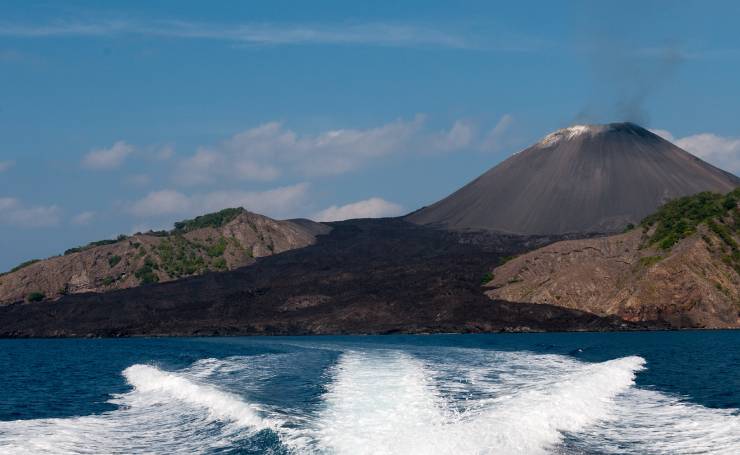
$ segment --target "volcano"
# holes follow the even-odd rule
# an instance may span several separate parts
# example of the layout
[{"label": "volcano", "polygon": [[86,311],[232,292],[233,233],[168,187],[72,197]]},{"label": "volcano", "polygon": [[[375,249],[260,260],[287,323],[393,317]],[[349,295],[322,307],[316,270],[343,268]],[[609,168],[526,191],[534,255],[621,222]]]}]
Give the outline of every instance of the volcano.
[{"label": "volcano", "polygon": [[410,214],[405,218],[413,223],[455,230],[485,230],[519,234],[541,235],[583,233],[609,233],[623,230],[630,223],[636,224],[668,200],[705,191],[725,193],[740,185],[740,178],[707,163],[646,129],[631,123],[614,123],[605,125],[576,125],[553,132],[536,144],[510,157],[446,198]]}]

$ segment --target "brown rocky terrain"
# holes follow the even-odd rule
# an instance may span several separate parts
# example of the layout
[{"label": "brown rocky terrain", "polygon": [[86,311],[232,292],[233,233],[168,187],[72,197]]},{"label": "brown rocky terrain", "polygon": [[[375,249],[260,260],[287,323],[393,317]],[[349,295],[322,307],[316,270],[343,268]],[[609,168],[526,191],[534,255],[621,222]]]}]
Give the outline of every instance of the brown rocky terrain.
[{"label": "brown rocky terrain", "polygon": [[[628,321],[664,321],[677,328],[740,328],[740,209],[736,206],[740,191],[736,190],[723,199],[718,196],[697,202],[698,196],[677,201],[644,222],[642,226],[623,234],[591,239],[558,242],[509,260],[493,270],[487,293],[490,298],[512,301],[556,305],[602,315],[615,315]],[[709,200],[713,205],[707,210]]]},{"label": "brown rocky terrain", "polygon": [[157,282],[166,282],[211,271],[226,271],[254,263],[256,259],[313,244],[317,235],[327,233],[330,229],[325,225],[307,220],[279,221],[241,209],[229,209],[178,223],[175,229],[167,232],[141,233],[130,236],[122,236],[116,241],[95,242],[87,246],[68,250],[64,255],[30,263],[0,277],[0,305],[26,300],[56,299],[64,295],[93,292],[105,292]]}]

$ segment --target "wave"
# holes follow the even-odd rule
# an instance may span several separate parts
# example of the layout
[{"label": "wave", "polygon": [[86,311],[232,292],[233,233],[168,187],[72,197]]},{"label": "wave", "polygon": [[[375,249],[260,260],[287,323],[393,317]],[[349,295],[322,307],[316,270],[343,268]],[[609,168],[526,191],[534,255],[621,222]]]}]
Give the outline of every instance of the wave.
[{"label": "wave", "polygon": [[258,407],[233,394],[194,380],[188,371],[177,373],[163,371],[154,366],[136,364],[124,370],[123,375],[133,388],[131,392],[115,396],[110,402],[120,406],[116,410],[98,415],[69,418],[24,420],[0,423],[0,453],[76,454],[121,453],[197,453],[231,446],[264,429],[274,428],[275,423],[260,417]]},{"label": "wave", "polygon": [[561,441],[564,432],[578,431],[600,420],[608,418],[616,396],[634,384],[634,374],[643,367],[644,360],[636,356],[597,364],[581,364],[576,370],[550,381],[539,381],[495,398],[473,401],[468,408],[460,411],[441,394],[433,378],[438,371],[403,353],[389,353],[367,356],[354,353],[343,356],[335,369],[334,380],[324,398],[327,406],[317,426],[318,438],[328,451],[339,454],[520,453],[543,453]]},{"label": "wave", "polygon": [[[599,363],[586,363],[568,356],[472,349],[434,348],[430,349],[377,349],[344,351],[339,357],[328,357],[316,378],[306,374],[306,352],[298,354],[272,354],[222,359],[202,359],[181,370],[167,371],[152,365],[136,364],[121,372],[132,389],[111,399],[118,409],[97,415],[68,418],[0,422],[0,454],[35,453],[49,454],[124,453],[220,453],[235,450],[251,453],[342,454],[532,454],[545,453],[658,454],[730,453],[740,445],[740,417],[735,410],[710,409],[655,391],[635,387],[635,376],[647,366],[642,357],[630,356]],[[305,395],[285,388],[307,383],[316,395]],[[281,377],[277,389],[271,380]],[[296,402],[301,397],[311,404]]]}]

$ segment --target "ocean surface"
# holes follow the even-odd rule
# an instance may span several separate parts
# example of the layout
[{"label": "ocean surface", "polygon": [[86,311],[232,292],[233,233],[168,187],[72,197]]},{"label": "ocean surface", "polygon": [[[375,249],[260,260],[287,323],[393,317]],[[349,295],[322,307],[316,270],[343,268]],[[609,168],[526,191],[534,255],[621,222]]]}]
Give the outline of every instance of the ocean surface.
[{"label": "ocean surface", "polygon": [[336,337],[0,340],[0,454],[66,453],[107,454],[155,453],[168,454],[596,454],[740,454],[740,331],[694,331],[690,332],[531,334]]}]

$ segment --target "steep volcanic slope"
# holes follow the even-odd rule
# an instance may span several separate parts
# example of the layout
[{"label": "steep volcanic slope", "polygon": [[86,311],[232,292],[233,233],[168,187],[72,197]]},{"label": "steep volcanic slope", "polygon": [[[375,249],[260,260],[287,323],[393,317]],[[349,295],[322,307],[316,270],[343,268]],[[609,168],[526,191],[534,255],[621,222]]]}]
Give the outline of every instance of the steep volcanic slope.
[{"label": "steep volcanic slope", "polygon": [[634,124],[617,123],[606,125],[573,126],[548,135],[540,142],[509,158],[445,199],[409,215],[407,219],[415,223],[459,230],[493,230],[523,234],[552,234],[598,232],[618,232],[631,222],[635,224],[669,200],[703,191],[727,192],[740,185],[738,177],[713,167],[656,135]]},{"label": "steep volcanic slope", "polygon": [[554,239],[479,234],[475,236],[421,227],[396,219],[367,219],[332,223],[332,232],[319,237],[314,245],[259,259],[252,266],[173,281],[98,294],[80,294],[65,296],[56,302],[46,301],[0,307],[0,336],[84,336],[281,334],[286,335],[360,333],[476,332],[506,330],[617,330],[639,327],[615,317],[603,318],[579,311],[555,306],[491,301],[484,295],[480,281],[489,265],[504,256],[530,250]]},{"label": "steep volcanic slope", "polygon": [[616,315],[630,321],[666,321],[674,327],[700,327],[717,328],[740,327],[740,209],[737,205],[740,195],[739,188],[724,198],[717,195],[702,194],[669,203],[655,215],[646,219],[642,226],[623,234],[600,238],[559,242],[512,259],[494,270],[487,294],[492,298],[523,302],[552,304],[602,315]]},{"label": "steep volcanic slope", "polygon": [[0,276],[0,305],[25,300],[55,299],[63,295],[87,292],[103,292],[133,287],[154,282],[163,282],[211,271],[225,271],[253,263],[258,258],[309,245],[315,242],[316,235],[328,233],[330,227],[307,220],[279,221],[240,209],[230,209],[177,223],[173,231],[122,236],[116,241],[95,242],[84,247],[70,249],[64,255],[23,265],[16,270]]}]

